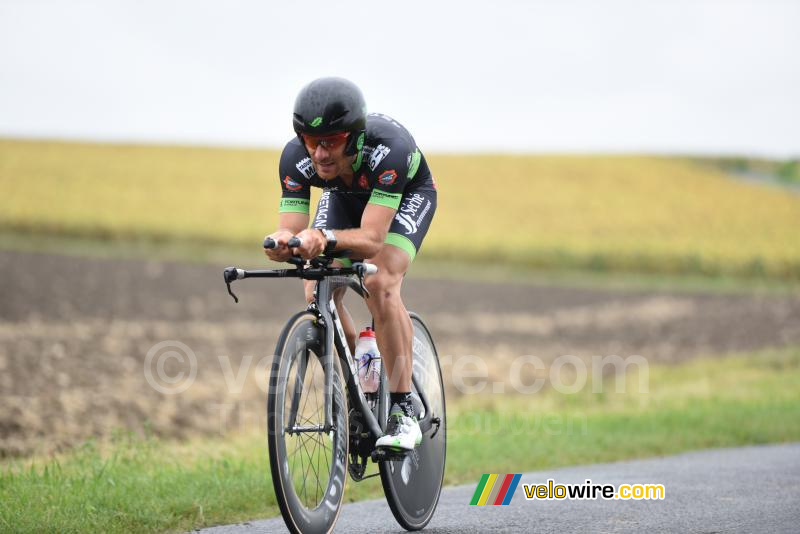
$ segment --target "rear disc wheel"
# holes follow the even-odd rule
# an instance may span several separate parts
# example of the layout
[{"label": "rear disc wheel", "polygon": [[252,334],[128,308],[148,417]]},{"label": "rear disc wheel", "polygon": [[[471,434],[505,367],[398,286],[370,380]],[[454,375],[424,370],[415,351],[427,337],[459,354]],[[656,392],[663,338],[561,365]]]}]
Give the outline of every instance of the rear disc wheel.
[{"label": "rear disc wheel", "polygon": [[[402,461],[385,461],[380,463],[380,475],[387,501],[394,516],[400,525],[407,530],[420,530],[426,526],[435,512],[443,482],[446,453],[446,413],[443,381],[437,352],[429,331],[419,316],[411,312],[413,331],[412,351],[413,355],[413,372],[415,379],[424,390],[433,416],[440,419],[438,430],[436,425],[423,434],[422,442],[415,450],[408,453]],[[384,392],[381,412],[384,424],[388,411],[388,387]],[[416,387],[412,386],[412,394],[415,398],[415,406],[421,410],[421,405]],[[417,418],[422,419],[426,414],[417,412]]]}]

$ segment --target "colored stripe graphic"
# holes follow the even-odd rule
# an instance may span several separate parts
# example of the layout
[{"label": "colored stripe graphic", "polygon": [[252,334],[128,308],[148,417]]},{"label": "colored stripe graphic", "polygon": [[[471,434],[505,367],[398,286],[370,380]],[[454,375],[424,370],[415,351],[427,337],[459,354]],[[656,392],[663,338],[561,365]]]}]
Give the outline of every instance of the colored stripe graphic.
[{"label": "colored stripe graphic", "polygon": [[479,500],[478,505],[485,505],[494,484],[498,476],[497,474],[490,474],[486,484]]},{"label": "colored stripe graphic", "polygon": [[521,474],[515,474],[509,486],[508,490],[504,499],[502,503],[504,505],[508,505],[513,497],[520,481]]},{"label": "colored stripe graphic", "polygon": [[495,499],[496,501],[497,496],[502,488],[502,483],[505,476],[499,473],[498,476],[490,493],[486,502],[486,504],[491,505],[495,504]]},{"label": "colored stripe graphic", "polygon": [[488,480],[489,474],[483,474],[479,482],[475,492],[470,502],[470,505],[477,505],[479,499],[487,480]]},{"label": "colored stripe graphic", "polygon": [[500,491],[492,503],[492,504],[497,505],[501,505],[504,499],[514,475],[512,474],[506,474],[502,483]]},{"label": "colored stripe graphic", "polygon": [[470,501],[470,505],[508,505],[511,501],[520,481],[521,474],[483,474]]}]

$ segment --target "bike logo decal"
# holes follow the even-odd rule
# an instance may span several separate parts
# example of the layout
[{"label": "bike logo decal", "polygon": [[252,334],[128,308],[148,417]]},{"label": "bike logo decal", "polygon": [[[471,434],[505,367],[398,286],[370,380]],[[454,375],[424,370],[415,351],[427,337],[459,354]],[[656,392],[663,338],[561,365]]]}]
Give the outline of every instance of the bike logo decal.
[{"label": "bike logo decal", "polygon": [[289,191],[297,191],[301,189],[302,189],[302,185],[299,183],[295,181],[290,177],[286,176],[284,180],[284,183]]},{"label": "bike logo decal", "polygon": [[391,185],[396,182],[397,177],[397,173],[393,170],[384,171],[379,177],[378,180],[379,184],[386,186]]}]

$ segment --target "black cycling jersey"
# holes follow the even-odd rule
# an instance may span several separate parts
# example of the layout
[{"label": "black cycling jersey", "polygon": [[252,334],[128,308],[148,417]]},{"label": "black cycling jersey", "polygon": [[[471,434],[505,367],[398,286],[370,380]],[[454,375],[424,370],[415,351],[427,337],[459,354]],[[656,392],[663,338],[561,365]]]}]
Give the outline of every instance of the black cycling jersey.
[{"label": "black cycling jersey", "polygon": [[354,162],[354,176],[352,187],[348,187],[339,177],[326,181],[317,175],[310,157],[299,139],[295,137],[286,145],[281,156],[279,169],[282,191],[280,211],[309,213],[310,187],[320,187],[325,190],[345,192],[366,199],[371,203],[383,205],[395,209],[399,207],[403,194],[419,189],[435,189],[434,182],[426,161],[410,133],[396,121],[383,114],[369,114],[367,118],[366,135],[363,148]]},{"label": "black cycling jersey", "polygon": [[359,227],[363,211],[368,203],[377,204],[398,210],[389,229],[386,242],[406,250],[413,261],[427,232],[436,208],[436,186],[426,161],[411,135],[402,125],[383,114],[368,114],[365,142],[354,163],[354,180],[349,188],[339,177],[326,181],[319,177],[305,148],[298,138],[292,139],[283,150],[279,168],[282,192],[280,212],[309,213],[310,187],[321,187],[324,191],[319,201],[313,228],[343,229]]}]

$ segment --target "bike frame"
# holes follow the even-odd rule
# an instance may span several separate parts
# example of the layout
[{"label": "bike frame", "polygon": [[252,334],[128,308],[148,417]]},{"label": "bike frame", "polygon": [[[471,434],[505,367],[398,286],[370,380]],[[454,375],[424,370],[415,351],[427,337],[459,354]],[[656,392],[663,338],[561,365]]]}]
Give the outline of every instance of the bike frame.
[{"label": "bike frame", "polygon": [[[306,268],[298,262],[296,269],[256,270],[249,271],[233,268],[225,269],[225,279],[230,294],[238,303],[238,299],[230,290],[230,281],[246,278],[282,278],[293,277],[316,281],[313,301],[309,306],[307,311],[315,315],[324,334],[324,343],[322,359],[324,374],[324,427],[298,427],[295,422],[300,396],[300,389],[296,388],[290,411],[288,424],[291,433],[298,432],[329,432],[333,427],[333,371],[335,362],[332,348],[335,348],[343,368],[347,369],[346,376],[351,406],[355,406],[364,418],[367,427],[375,440],[384,434],[381,425],[370,407],[357,375],[356,364],[348,346],[339,314],[334,301],[331,277],[346,277],[346,281],[343,285],[351,288],[364,298],[370,298],[362,283],[356,281],[352,275],[363,277],[365,271],[364,264],[356,264],[352,267],[330,267],[323,265],[313,268]],[[417,377],[412,374],[412,382],[423,406],[425,416],[418,421],[423,434],[430,430],[433,424],[433,418],[425,391],[418,382]],[[382,378],[380,390],[384,393],[389,384]],[[306,368],[297,374],[297,380],[303,380]]]},{"label": "bike frame", "polygon": [[[326,278],[317,282],[315,293],[315,302],[318,315],[326,331],[326,347],[335,346],[341,362],[349,371],[346,377],[348,385],[348,390],[356,393],[350,395],[351,404],[356,406],[365,419],[366,424],[376,439],[384,434],[379,422],[370,408],[360,382],[357,378],[357,368],[345,336],[338,310],[333,299],[330,281]],[[416,377],[412,375],[412,381],[423,405],[426,414],[419,422],[423,434],[431,427],[431,415],[426,394],[419,384]],[[332,425],[331,408],[332,396],[328,388],[329,384],[328,372],[326,372],[326,388],[325,409],[326,425]],[[349,286],[362,296],[367,297],[351,278]],[[332,355],[326,355],[325,365],[333,365]],[[386,382],[382,380],[381,390],[389,386]],[[334,329],[327,328],[327,324],[334,324]],[[327,303],[327,306],[319,306],[320,302]]]}]

